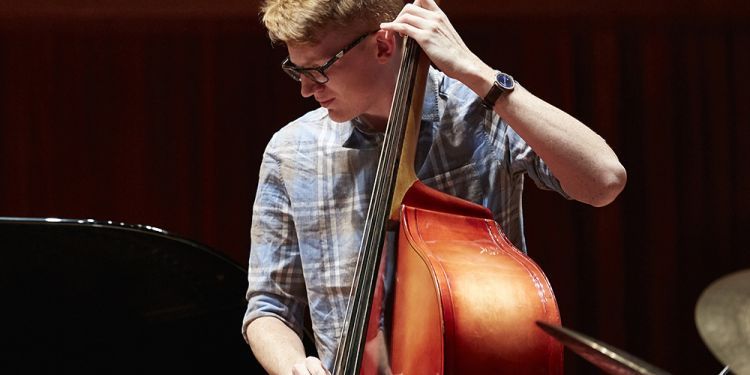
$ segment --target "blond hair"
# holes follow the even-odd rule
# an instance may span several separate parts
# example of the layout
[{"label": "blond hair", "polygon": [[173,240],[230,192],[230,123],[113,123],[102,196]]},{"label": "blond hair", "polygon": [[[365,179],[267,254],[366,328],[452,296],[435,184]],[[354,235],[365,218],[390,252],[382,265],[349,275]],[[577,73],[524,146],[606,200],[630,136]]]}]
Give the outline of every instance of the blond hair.
[{"label": "blond hair", "polygon": [[401,0],[265,0],[261,8],[262,21],[268,31],[268,35],[273,43],[314,43],[319,41],[321,32],[333,29],[343,29],[356,24],[363,24],[372,29],[376,29],[381,22],[392,21],[398,14],[405,3]]}]

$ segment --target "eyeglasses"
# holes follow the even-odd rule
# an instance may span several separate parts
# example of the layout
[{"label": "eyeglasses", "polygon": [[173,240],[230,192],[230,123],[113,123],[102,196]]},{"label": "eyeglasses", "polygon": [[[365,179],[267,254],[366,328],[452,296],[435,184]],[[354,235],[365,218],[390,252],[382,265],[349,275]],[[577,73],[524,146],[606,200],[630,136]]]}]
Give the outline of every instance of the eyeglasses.
[{"label": "eyeglasses", "polygon": [[282,70],[288,74],[292,78],[297,81],[301,81],[301,75],[304,75],[313,81],[319,84],[323,84],[328,83],[329,79],[325,72],[338,60],[342,58],[344,54],[356,46],[371,34],[377,32],[377,30],[363,34],[340,51],[324,64],[316,67],[305,68],[297,66],[291,62],[289,56],[281,63]]}]

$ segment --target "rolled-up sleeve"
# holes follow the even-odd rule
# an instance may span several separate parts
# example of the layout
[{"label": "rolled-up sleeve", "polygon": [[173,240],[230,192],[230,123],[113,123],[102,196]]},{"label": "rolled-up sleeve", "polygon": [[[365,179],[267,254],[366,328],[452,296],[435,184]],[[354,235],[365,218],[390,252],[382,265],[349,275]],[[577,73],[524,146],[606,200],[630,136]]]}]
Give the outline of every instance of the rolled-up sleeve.
[{"label": "rolled-up sleeve", "polygon": [[259,181],[253,208],[251,232],[251,245],[248,269],[247,309],[243,319],[242,334],[247,342],[246,332],[247,326],[255,319],[265,316],[273,316],[283,321],[299,335],[302,334],[304,308],[307,303],[302,269],[290,200],[280,170],[280,162],[274,154],[273,140],[265,151],[259,174]]},{"label": "rolled-up sleeve", "polygon": [[526,173],[534,182],[537,187],[544,190],[551,190],[557,192],[567,199],[571,199],[567,193],[562,188],[558,179],[555,177],[546,164],[533,150],[509,125],[503,124],[507,129],[507,138],[510,161],[510,169],[511,173]]}]

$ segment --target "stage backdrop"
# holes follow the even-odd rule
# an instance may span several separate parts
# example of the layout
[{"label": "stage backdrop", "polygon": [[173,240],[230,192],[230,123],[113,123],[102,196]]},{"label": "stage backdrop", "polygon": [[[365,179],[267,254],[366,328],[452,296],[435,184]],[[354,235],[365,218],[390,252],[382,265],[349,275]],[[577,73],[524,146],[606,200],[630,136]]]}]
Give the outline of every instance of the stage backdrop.
[{"label": "stage backdrop", "polygon": [[[565,326],[620,348],[673,373],[713,374],[722,368],[698,337],[693,318],[696,299],[710,282],[730,272],[750,267],[750,257],[744,235],[750,223],[750,104],[750,12],[745,1],[686,2],[674,0],[643,3],[586,1],[483,1],[444,5],[468,45],[488,63],[515,76],[526,88],[584,121],[607,140],[628,170],[628,187],[613,205],[597,210],[530,187],[524,199],[530,255],[543,266],[556,292]],[[256,1],[150,1],[66,2],[31,0],[23,2],[0,2],[0,216],[83,218],[152,225],[206,244],[242,264],[247,260],[251,211],[259,163],[266,142],[278,128],[316,105],[299,97],[299,87],[278,69],[285,49],[271,46],[258,22]],[[596,373],[592,366],[570,352],[566,356],[568,373]]]}]

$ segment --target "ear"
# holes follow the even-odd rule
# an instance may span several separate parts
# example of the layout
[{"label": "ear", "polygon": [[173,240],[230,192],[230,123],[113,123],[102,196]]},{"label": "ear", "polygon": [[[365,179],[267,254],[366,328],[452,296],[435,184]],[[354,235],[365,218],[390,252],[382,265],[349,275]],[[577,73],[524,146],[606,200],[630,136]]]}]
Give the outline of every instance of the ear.
[{"label": "ear", "polygon": [[385,63],[391,60],[394,56],[398,56],[397,54],[398,46],[397,39],[398,39],[395,32],[384,30],[378,30],[375,35],[377,48],[377,60],[381,63]]}]

